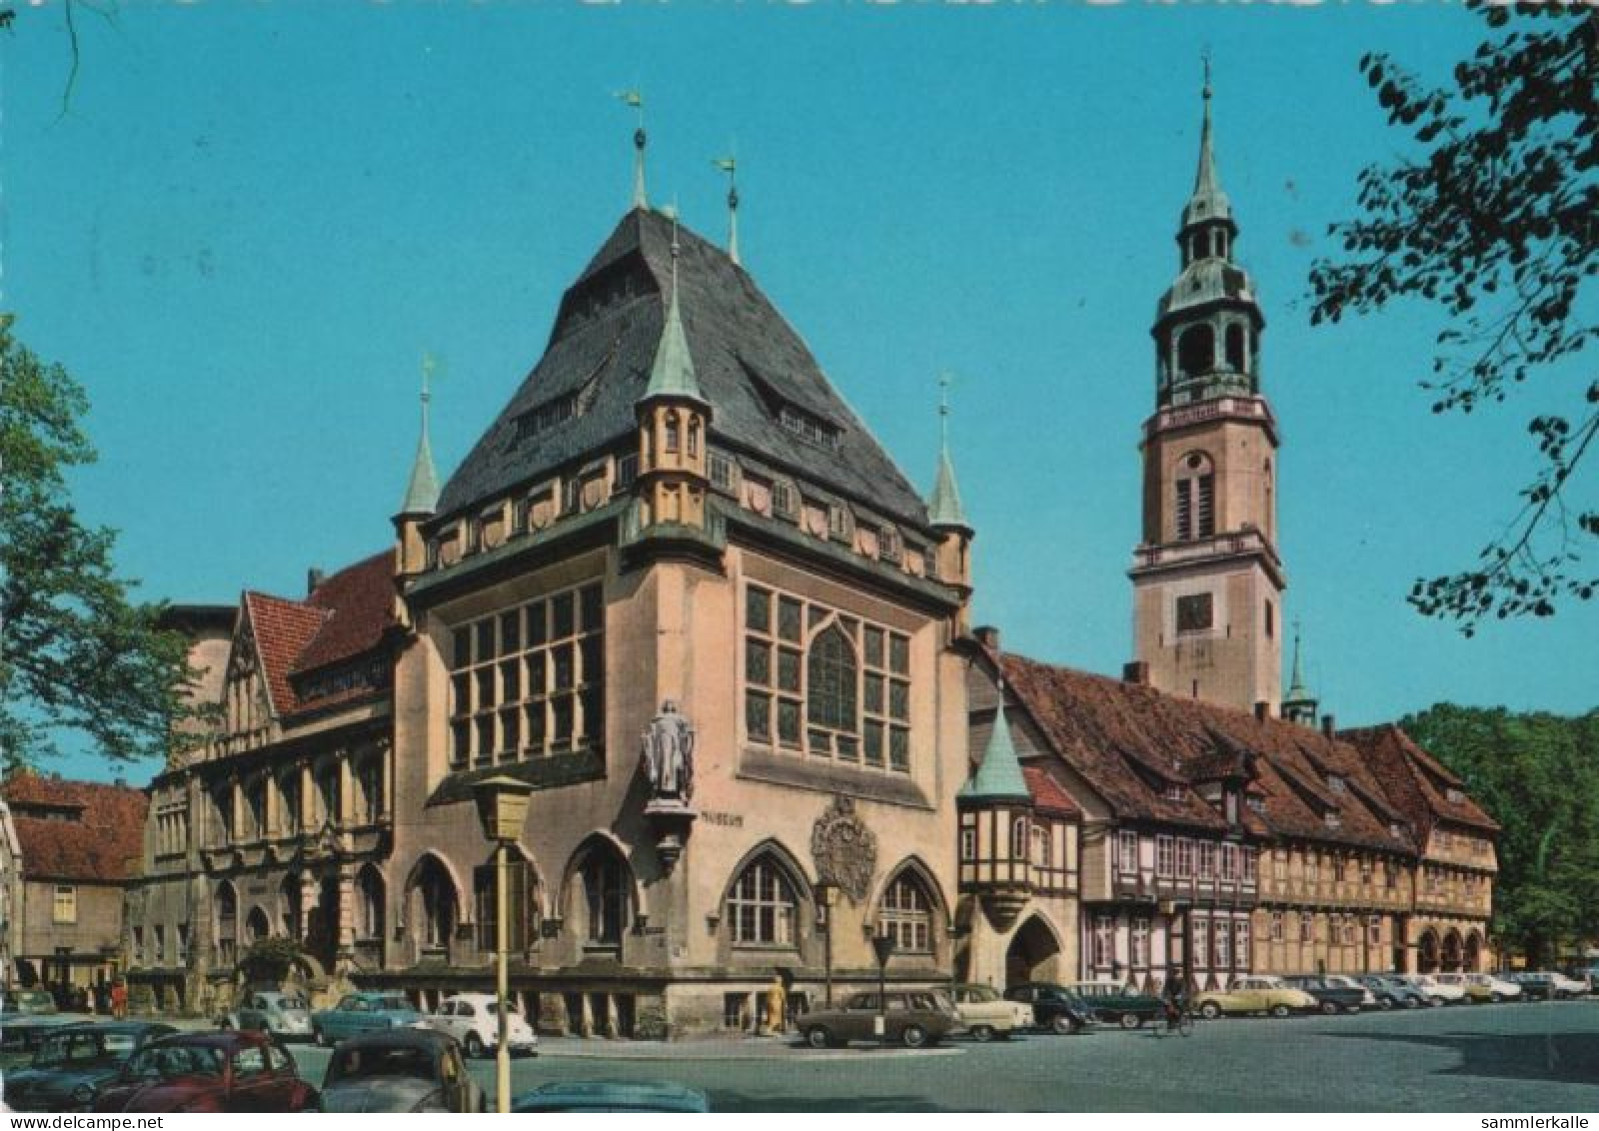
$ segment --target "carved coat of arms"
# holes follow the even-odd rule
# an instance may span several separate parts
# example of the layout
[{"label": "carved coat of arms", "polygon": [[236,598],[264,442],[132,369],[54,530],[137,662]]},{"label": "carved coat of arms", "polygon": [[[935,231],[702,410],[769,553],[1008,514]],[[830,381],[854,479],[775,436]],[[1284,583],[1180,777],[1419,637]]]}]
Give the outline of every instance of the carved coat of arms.
[{"label": "carved coat of arms", "polygon": [[864,900],[870,888],[877,857],[877,838],[856,813],[853,799],[838,795],[812,826],[811,849],[818,876],[821,882],[835,884],[857,904]]}]

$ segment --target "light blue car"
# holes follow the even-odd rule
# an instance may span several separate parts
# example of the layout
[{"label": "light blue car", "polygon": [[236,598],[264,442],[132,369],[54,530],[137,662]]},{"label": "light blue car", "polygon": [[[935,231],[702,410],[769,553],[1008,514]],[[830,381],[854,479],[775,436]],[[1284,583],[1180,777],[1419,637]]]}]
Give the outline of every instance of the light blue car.
[{"label": "light blue car", "polygon": [[334,1008],[315,1012],[311,1019],[312,1036],[316,1044],[326,1047],[354,1034],[403,1027],[423,1027],[424,1018],[402,994],[391,992],[358,992],[346,995]]}]

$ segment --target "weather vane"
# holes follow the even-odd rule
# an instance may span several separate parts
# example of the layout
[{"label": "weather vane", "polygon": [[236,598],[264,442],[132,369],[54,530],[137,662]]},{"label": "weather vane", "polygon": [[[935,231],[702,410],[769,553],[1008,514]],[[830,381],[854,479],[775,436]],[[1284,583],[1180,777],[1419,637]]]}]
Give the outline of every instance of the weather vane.
[{"label": "weather vane", "polygon": [[741,264],[738,242],[737,213],[739,198],[736,186],[736,172],[737,164],[736,155],[713,159],[713,166],[729,175],[729,186],[727,201],[729,212],[729,232],[728,249],[730,259],[736,264]]},{"label": "weather vane", "polygon": [[645,188],[645,153],[647,137],[644,125],[644,102],[642,94],[636,90],[627,90],[615,93],[617,98],[637,111],[637,125],[634,135],[635,157],[635,166],[633,204],[634,208],[647,208],[647,196]]}]

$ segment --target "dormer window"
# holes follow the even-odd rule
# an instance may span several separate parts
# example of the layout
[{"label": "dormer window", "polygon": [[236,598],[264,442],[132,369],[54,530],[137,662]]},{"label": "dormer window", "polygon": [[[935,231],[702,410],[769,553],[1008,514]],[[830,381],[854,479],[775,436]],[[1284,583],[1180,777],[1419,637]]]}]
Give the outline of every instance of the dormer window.
[{"label": "dormer window", "polygon": [[896,563],[902,561],[904,548],[900,534],[896,527],[885,525],[878,530],[879,559]]},{"label": "dormer window", "polygon": [[727,493],[736,493],[738,466],[726,453],[711,451],[708,459],[710,480],[714,488]]},{"label": "dormer window", "polygon": [[837,541],[848,542],[852,540],[853,532],[853,518],[847,506],[835,503],[828,506],[828,527],[829,537]]},{"label": "dormer window", "polygon": [[1455,804],[1462,803],[1465,799],[1464,792],[1457,787],[1450,786],[1446,792],[1446,797],[1449,802]]},{"label": "dormer window", "polygon": [[482,530],[481,521],[475,517],[464,522],[465,530],[464,551],[467,555],[477,553],[482,547]]},{"label": "dormer window", "polygon": [[575,514],[581,509],[582,489],[582,480],[578,474],[574,473],[562,479],[562,514],[567,515]]},{"label": "dormer window", "polygon": [[799,493],[792,482],[785,480],[777,480],[772,487],[772,505],[774,513],[779,516],[792,519],[797,517],[799,512]]},{"label": "dormer window", "polygon": [[1246,802],[1250,810],[1258,814],[1264,814],[1266,809],[1265,800],[1261,795],[1251,794],[1246,796]]},{"label": "dormer window", "polygon": [[1397,822],[1391,822],[1389,828],[1390,835],[1395,838],[1401,838],[1403,834],[1403,828],[1401,824]]},{"label": "dormer window", "polygon": [[1343,777],[1335,774],[1329,774],[1327,778],[1328,789],[1335,793],[1342,794],[1346,792],[1346,785]]},{"label": "dormer window", "polygon": [[614,490],[619,492],[629,489],[637,479],[639,458],[636,452],[619,457],[616,464],[616,477]]},{"label": "dormer window", "polygon": [[1324,815],[1324,823],[1327,828],[1332,829],[1337,829],[1341,827],[1341,818],[1339,813],[1335,810],[1328,810]]},{"label": "dormer window", "polygon": [[1164,789],[1164,796],[1167,801],[1179,802],[1183,801],[1186,795],[1186,788],[1180,783],[1167,783]]}]

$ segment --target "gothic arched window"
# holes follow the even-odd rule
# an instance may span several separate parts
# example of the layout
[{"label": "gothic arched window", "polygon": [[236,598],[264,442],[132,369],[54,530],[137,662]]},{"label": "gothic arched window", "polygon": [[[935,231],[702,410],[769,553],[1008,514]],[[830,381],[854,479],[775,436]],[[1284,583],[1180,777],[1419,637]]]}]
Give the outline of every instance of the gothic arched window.
[{"label": "gothic arched window", "polygon": [[447,949],[455,931],[459,904],[455,886],[448,873],[435,857],[429,856],[422,861],[415,880],[420,918],[420,940],[423,946],[430,949]]},{"label": "gothic arched window", "polygon": [[595,842],[586,854],[579,870],[581,907],[586,923],[585,938],[590,944],[619,945],[630,923],[629,875],[625,863],[612,845]]},{"label": "gothic arched window", "polygon": [[680,421],[676,412],[667,412],[664,421],[663,453],[674,454],[680,451]]},{"label": "gothic arched window", "polygon": [[926,887],[914,872],[907,871],[901,873],[886,889],[880,907],[878,921],[878,933],[893,936],[898,952],[929,953],[933,950],[933,900]]},{"label": "gothic arched window", "polygon": [[853,734],[857,727],[857,667],[853,647],[836,621],[813,639],[807,659],[807,713],[809,722],[813,725]]},{"label": "gothic arched window", "polygon": [[385,891],[382,875],[373,865],[367,864],[357,878],[357,911],[356,932],[359,939],[381,940],[384,934]]},{"label": "gothic arched window", "polygon": [[733,944],[793,945],[796,940],[796,922],[797,900],[792,883],[784,870],[769,856],[763,855],[751,863],[739,876],[727,898],[727,911]]}]

